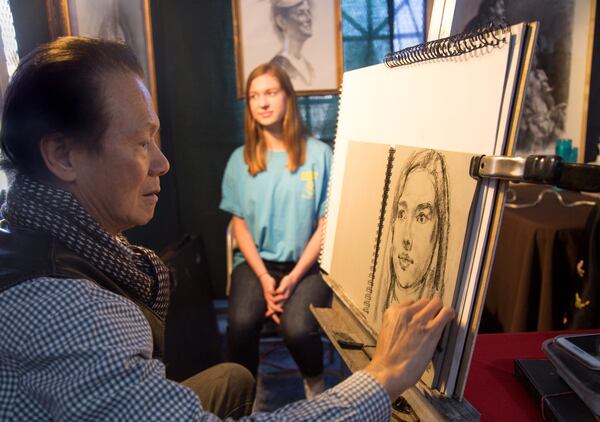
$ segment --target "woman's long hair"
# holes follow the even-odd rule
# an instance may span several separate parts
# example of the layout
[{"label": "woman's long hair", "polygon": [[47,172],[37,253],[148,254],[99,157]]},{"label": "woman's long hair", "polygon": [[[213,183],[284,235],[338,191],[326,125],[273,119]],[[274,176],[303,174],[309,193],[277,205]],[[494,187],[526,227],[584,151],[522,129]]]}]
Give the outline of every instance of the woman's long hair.
[{"label": "woman's long hair", "polygon": [[443,298],[444,286],[444,278],[449,230],[449,199],[447,173],[444,157],[434,150],[423,150],[412,154],[401,172],[394,196],[386,245],[381,262],[381,276],[379,280],[379,286],[380,292],[375,311],[375,317],[380,319],[380,315],[395,299],[394,290],[398,281],[393,267],[391,252],[392,248],[394,227],[398,214],[398,204],[403,193],[407,180],[411,173],[420,170],[424,171],[432,177],[435,194],[434,206],[436,217],[436,226],[433,233],[433,246],[430,263],[421,280],[416,281],[411,289],[416,295],[413,299],[424,297],[431,298],[435,296]]},{"label": "woman's long hair", "polygon": [[248,167],[250,173],[253,177],[266,169],[267,149],[263,134],[264,128],[254,118],[250,110],[249,95],[249,89],[253,80],[262,75],[269,74],[278,80],[286,98],[286,106],[283,121],[283,137],[288,155],[288,171],[293,172],[304,163],[306,156],[306,145],[305,138],[308,132],[304,129],[297,106],[295,93],[288,74],[278,65],[273,63],[267,63],[258,66],[250,73],[246,85],[245,132],[244,160]]}]

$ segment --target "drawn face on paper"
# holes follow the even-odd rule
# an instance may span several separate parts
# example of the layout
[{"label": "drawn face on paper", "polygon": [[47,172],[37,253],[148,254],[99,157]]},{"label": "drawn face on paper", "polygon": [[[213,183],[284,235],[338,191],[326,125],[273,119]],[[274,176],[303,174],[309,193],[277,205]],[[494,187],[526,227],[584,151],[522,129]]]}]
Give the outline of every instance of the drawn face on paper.
[{"label": "drawn face on paper", "polygon": [[299,39],[307,38],[312,36],[312,17],[310,5],[308,1],[304,1],[291,9],[288,16],[288,20],[294,32],[291,32]]},{"label": "drawn face on paper", "polygon": [[409,174],[406,180],[403,191],[398,201],[397,212],[395,222],[392,229],[391,262],[399,287],[404,288],[410,288],[424,282],[424,277],[431,264],[436,240],[435,231],[438,221],[438,216],[436,208],[436,196],[433,177],[426,170],[418,170]]},{"label": "drawn face on paper", "polygon": [[281,8],[277,7],[274,10],[274,19],[276,24],[276,28],[282,36],[299,41],[303,41],[311,37],[313,32],[312,25],[312,17],[311,6],[308,0],[303,0],[290,7]]}]

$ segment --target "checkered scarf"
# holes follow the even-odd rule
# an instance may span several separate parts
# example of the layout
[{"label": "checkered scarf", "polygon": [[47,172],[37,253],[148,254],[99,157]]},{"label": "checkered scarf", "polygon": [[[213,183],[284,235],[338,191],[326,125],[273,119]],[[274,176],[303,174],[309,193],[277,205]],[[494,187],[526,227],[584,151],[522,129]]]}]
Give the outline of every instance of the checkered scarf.
[{"label": "checkered scarf", "polygon": [[125,290],[146,304],[164,319],[167,310],[169,290],[169,270],[156,254],[148,249],[130,244],[122,235],[113,236],[103,229],[79,203],[71,193],[53,186],[41,183],[23,175],[17,175],[9,189],[5,201],[0,210],[1,216],[11,224],[19,227],[42,231],[48,233],[62,242],[70,249],[87,260],[117,283]]}]

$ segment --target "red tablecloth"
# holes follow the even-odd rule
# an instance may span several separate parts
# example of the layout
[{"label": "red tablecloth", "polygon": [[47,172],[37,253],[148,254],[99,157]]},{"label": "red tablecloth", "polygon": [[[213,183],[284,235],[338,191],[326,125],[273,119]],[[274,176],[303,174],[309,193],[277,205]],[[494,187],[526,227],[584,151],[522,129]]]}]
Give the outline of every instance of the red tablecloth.
[{"label": "red tablecloth", "polygon": [[[502,421],[516,422],[525,421],[542,421],[541,411],[539,406],[514,376],[513,365],[514,359],[544,359],[545,357],[541,349],[542,342],[546,339],[568,332],[564,331],[558,332],[549,332],[512,333],[500,334],[482,334],[477,337],[476,345],[465,392],[465,398],[482,414],[481,422]],[[600,330],[591,330],[587,331],[578,331],[578,333],[593,332],[600,332]]]}]

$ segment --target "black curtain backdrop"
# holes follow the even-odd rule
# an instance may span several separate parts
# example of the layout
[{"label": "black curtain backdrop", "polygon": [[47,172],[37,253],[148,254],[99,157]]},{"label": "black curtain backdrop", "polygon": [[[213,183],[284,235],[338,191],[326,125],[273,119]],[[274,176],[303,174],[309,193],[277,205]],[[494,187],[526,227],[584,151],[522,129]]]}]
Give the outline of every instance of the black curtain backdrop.
[{"label": "black curtain backdrop", "polygon": [[231,1],[215,0],[177,0],[151,0],[158,92],[159,114],[161,121],[161,137],[172,165],[172,184],[166,201],[173,202],[171,214],[158,217],[155,227],[138,229],[140,233],[149,230],[154,237],[158,228],[164,228],[159,236],[172,242],[184,233],[201,235],[206,246],[208,269],[214,293],[223,296],[225,281],[225,231],[229,216],[219,210],[221,180],[227,159],[232,151],[243,142],[241,112],[241,103],[236,99],[231,6]]}]

